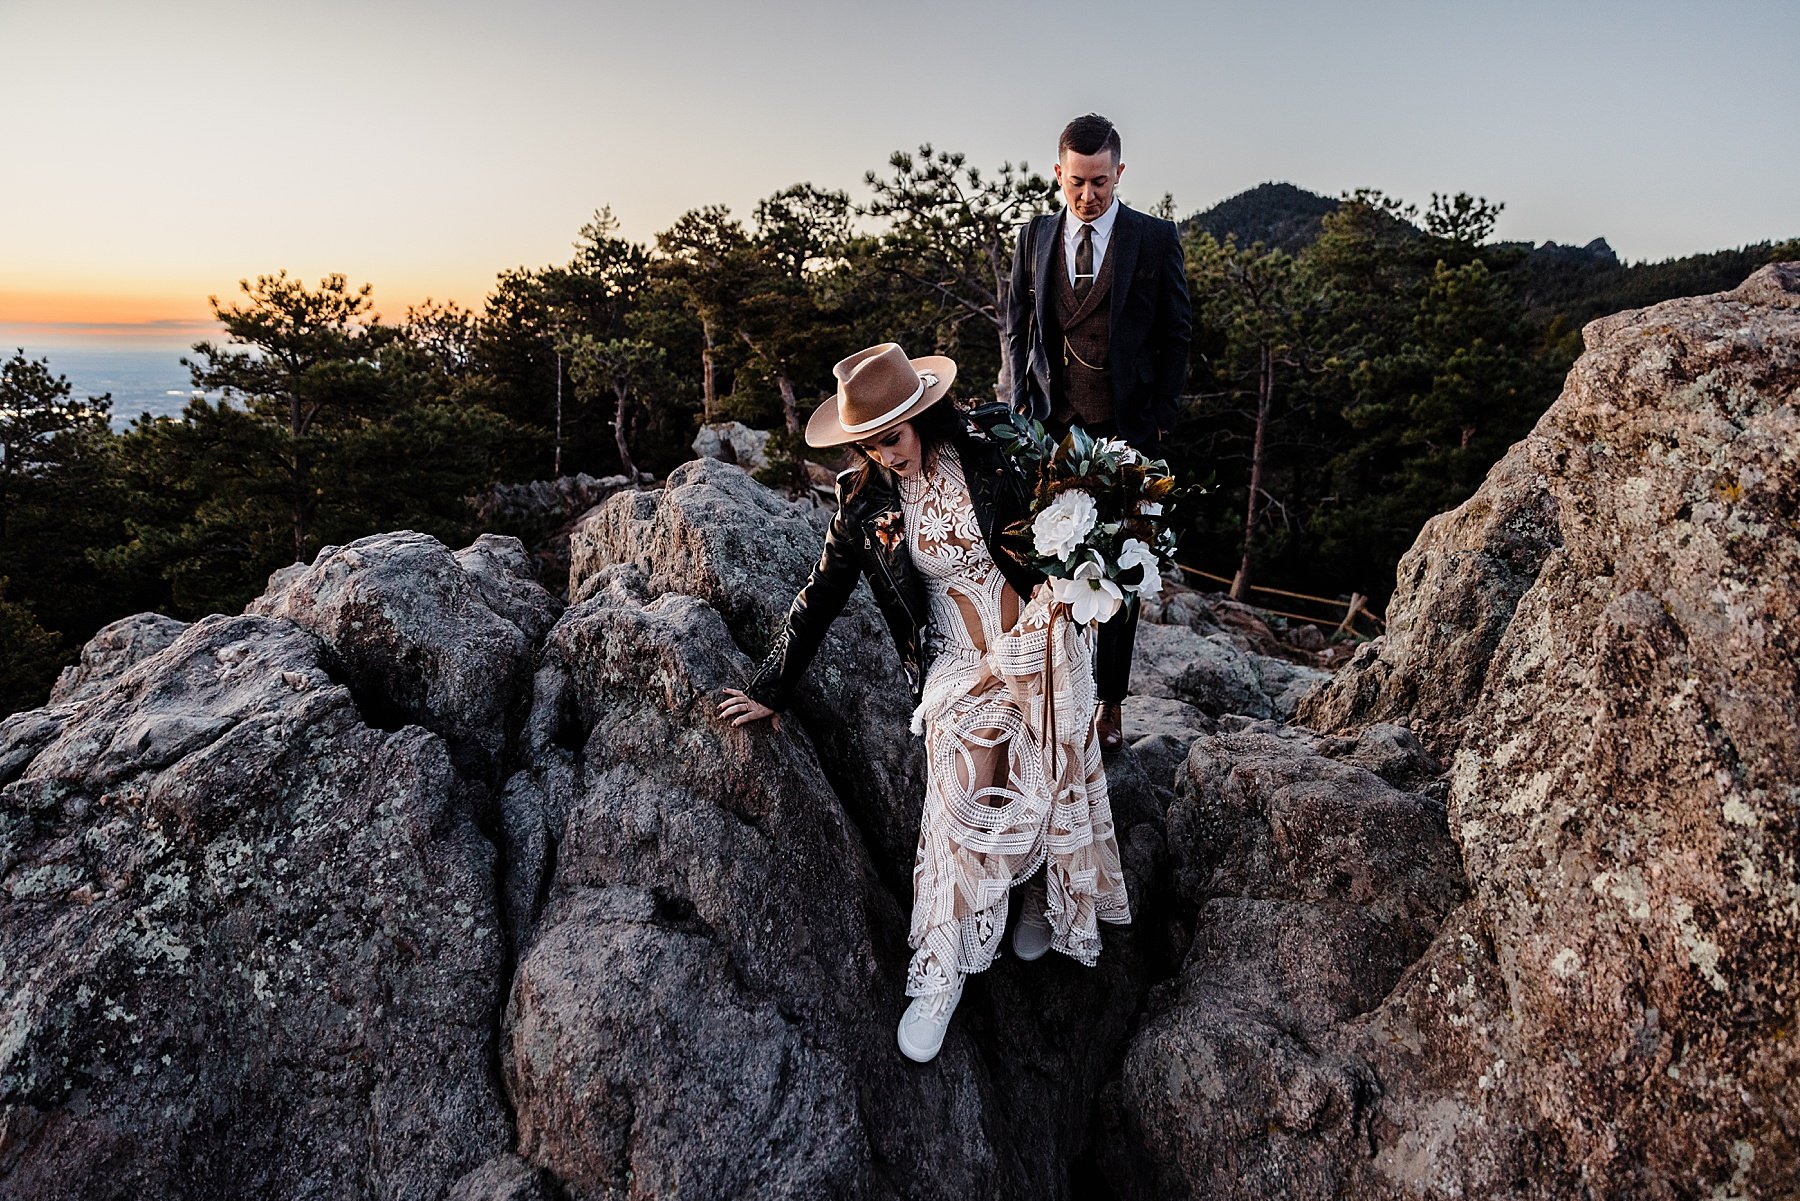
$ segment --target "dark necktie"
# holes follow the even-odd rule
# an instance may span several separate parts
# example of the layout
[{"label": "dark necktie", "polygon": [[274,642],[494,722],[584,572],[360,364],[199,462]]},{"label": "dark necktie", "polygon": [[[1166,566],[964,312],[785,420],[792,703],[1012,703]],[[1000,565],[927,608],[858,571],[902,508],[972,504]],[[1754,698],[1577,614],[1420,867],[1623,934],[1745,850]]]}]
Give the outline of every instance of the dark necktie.
[{"label": "dark necktie", "polygon": [[1074,293],[1078,302],[1085,299],[1094,284],[1094,273],[1092,240],[1093,226],[1084,223],[1080,228],[1075,258],[1075,272]]}]

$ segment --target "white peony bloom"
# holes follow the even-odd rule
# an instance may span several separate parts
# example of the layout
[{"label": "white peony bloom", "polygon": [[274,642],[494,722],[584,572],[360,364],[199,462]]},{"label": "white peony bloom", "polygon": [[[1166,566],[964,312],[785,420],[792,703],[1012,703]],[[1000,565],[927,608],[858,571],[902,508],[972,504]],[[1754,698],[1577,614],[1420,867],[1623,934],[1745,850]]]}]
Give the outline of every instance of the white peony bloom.
[{"label": "white peony bloom", "polygon": [[1110,619],[1123,604],[1123,593],[1116,581],[1106,578],[1100,566],[1090,561],[1077,567],[1072,578],[1051,578],[1050,583],[1055,599],[1069,606],[1073,620],[1083,625]]},{"label": "white peony bloom", "polygon": [[1145,500],[1140,500],[1138,507],[1139,514],[1152,517],[1161,515],[1164,510],[1162,503]]},{"label": "white peony bloom", "polygon": [[1033,521],[1034,546],[1039,555],[1066,561],[1093,529],[1097,512],[1093,497],[1081,489],[1061,492]]},{"label": "white peony bloom", "polygon": [[1118,568],[1122,573],[1134,566],[1141,566],[1144,572],[1142,581],[1134,586],[1126,586],[1141,597],[1153,597],[1159,593],[1163,582],[1157,555],[1148,545],[1136,538],[1127,538],[1118,556]]}]

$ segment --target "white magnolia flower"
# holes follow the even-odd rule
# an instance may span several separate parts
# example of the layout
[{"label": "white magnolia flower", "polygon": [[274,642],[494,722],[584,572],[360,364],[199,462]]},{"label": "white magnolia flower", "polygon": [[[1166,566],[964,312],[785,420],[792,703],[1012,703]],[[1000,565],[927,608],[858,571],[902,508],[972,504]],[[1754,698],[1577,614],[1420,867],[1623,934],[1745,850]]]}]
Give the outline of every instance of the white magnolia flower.
[{"label": "white magnolia flower", "polygon": [[1122,439],[1114,436],[1096,441],[1096,451],[1113,453],[1119,456],[1121,463],[1134,463],[1140,460],[1138,452]]},{"label": "white magnolia flower", "polygon": [[1066,561],[1093,529],[1097,511],[1093,497],[1081,489],[1061,492],[1033,521],[1034,546],[1039,555]]},{"label": "white magnolia flower", "polygon": [[1077,567],[1072,578],[1052,577],[1049,582],[1055,599],[1069,606],[1073,620],[1083,625],[1110,619],[1123,604],[1123,594],[1117,582],[1105,577],[1100,565],[1090,560]]},{"label": "white magnolia flower", "polygon": [[1154,597],[1159,593],[1163,582],[1157,555],[1148,545],[1136,538],[1127,538],[1118,556],[1118,569],[1123,573],[1136,565],[1143,568],[1143,579],[1138,585],[1125,585],[1141,597]]},{"label": "white magnolia flower", "polygon": [[1138,507],[1139,514],[1152,517],[1161,515],[1164,510],[1162,503],[1145,500],[1140,500]]}]

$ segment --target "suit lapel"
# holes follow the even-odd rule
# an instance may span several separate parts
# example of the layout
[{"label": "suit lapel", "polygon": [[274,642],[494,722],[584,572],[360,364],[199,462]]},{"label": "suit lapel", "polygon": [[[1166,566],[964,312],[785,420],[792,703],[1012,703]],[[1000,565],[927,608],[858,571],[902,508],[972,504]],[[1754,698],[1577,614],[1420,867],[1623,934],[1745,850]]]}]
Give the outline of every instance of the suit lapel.
[{"label": "suit lapel", "polygon": [[1141,231],[1138,221],[1138,214],[1121,203],[1113,230],[1112,243],[1108,249],[1108,257],[1113,263],[1109,310],[1109,326],[1116,330],[1120,322],[1126,295],[1131,285],[1136,258],[1138,254]]},{"label": "suit lapel", "polygon": [[1056,264],[1055,249],[1060,232],[1060,215],[1052,214],[1039,220],[1035,233],[1033,275],[1036,285],[1035,303],[1037,327],[1040,331],[1050,328],[1048,318],[1054,311],[1052,300],[1056,285],[1051,276]]},{"label": "suit lapel", "polygon": [[1063,314],[1065,296],[1073,307],[1063,319],[1065,330],[1083,320],[1103,303],[1108,303],[1110,313],[1110,298],[1116,260],[1110,252],[1103,257],[1091,289],[1085,297],[1078,302],[1073,301],[1073,290],[1066,286],[1066,276],[1058,281],[1058,314]]}]

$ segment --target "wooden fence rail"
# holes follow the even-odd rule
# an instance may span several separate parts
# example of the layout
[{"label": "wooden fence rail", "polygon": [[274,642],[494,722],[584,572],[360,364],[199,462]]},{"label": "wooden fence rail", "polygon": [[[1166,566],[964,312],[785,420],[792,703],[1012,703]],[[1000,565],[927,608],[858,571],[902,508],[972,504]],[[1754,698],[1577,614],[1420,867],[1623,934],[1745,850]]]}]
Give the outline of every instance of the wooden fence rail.
[{"label": "wooden fence rail", "polygon": [[[1323,626],[1336,621],[1334,633],[1348,631],[1361,634],[1354,624],[1358,618],[1367,618],[1377,634],[1386,627],[1383,618],[1368,608],[1367,597],[1358,592],[1353,592],[1347,602],[1344,598],[1330,598],[1269,587],[1251,585],[1248,591],[1291,598],[1321,606],[1330,611],[1329,615],[1299,613],[1260,605],[1253,606],[1270,614]],[[1235,580],[1183,565],[1178,565],[1181,571],[1191,576],[1225,585],[1228,590]]]}]

